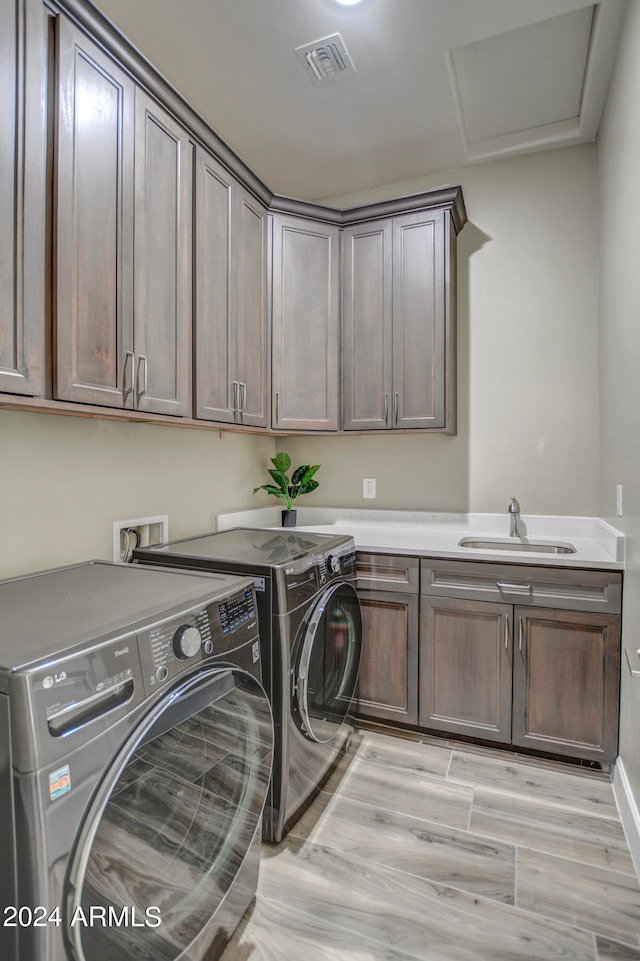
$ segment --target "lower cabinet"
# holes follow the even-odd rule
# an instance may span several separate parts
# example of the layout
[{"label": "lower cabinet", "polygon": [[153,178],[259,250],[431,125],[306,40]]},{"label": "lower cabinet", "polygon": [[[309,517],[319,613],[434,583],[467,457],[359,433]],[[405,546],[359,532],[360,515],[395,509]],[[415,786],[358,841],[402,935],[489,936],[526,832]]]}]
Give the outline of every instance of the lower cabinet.
[{"label": "lower cabinet", "polygon": [[450,732],[608,764],[614,761],[617,753],[620,667],[620,623],[621,577],[619,573],[424,560],[421,578],[419,727]]},{"label": "lower cabinet", "polygon": [[358,553],[358,590],[362,607],[363,633],[362,657],[356,699],[356,711],[359,717],[375,720],[386,720],[415,726],[418,720],[417,680],[418,666],[418,604],[419,558]]},{"label": "lower cabinet", "polygon": [[611,615],[514,607],[514,644],[512,744],[588,759],[614,761],[617,754],[620,664],[620,617]]},{"label": "lower cabinet", "polygon": [[620,619],[622,576],[618,572],[452,561],[363,553],[358,553],[358,584],[363,616],[363,655],[355,710],[361,718],[521,747],[546,754],[611,764],[617,756],[620,668]]},{"label": "lower cabinet", "polygon": [[420,629],[419,723],[422,727],[452,733],[470,735],[508,743],[511,737],[512,673],[510,636],[513,622],[511,610],[502,604],[442,598],[422,597]]}]

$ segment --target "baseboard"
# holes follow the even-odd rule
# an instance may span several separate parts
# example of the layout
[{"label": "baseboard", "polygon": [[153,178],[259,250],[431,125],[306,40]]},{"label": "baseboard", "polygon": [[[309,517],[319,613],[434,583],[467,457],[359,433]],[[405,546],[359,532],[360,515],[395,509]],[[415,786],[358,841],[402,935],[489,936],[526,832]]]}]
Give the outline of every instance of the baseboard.
[{"label": "baseboard", "polygon": [[612,780],[614,794],[623,827],[636,872],[640,879],[640,813],[632,792],[622,759],[618,757],[615,764]]}]

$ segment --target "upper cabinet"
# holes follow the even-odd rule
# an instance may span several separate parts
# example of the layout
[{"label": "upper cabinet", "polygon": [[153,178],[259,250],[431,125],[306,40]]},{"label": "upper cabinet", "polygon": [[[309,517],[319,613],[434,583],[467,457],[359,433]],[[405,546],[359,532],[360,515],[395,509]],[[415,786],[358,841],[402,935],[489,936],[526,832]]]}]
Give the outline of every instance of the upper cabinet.
[{"label": "upper cabinet", "polygon": [[192,212],[193,148],[187,133],[168,113],[138,88],[136,94],[135,209],[134,232],[134,328],[135,376],[133,385],[136,409],[157,413],[184,416],[191,414],[192,284]]},{"label": "upper cabinet", "polygon": [[273,328],[273,427],[280,430],[297,431],[315,430],[336,431],[339,425],[339,342],[340,270],[339,247],[340,233],[338,227],[304,218],[275,215],[273,225],[272,324]]},{"label": "upper cabinet", "polygon": [[135,88],[131,78],[67,19],[60,15],[56,20],[58,93],[56,168],[57,203],[55,237],[56,346],[54,395],[57,399],[117,407],[130,406],[134,372],[133,339],[133,233]]},{"label": "upper cabinet", "polygon": [[223,423],[234,423],[258,427],[269,426],[269,363],[270,353],[267,291],[267,210],[241,186],[219,162],[199,147],[196,156],[195,253],[195,357],[196,417]]},{"label": "upper cabinet", "polygon": [[47,47],[46,14],[42,4],[33,0],[0,0],[0,121],[3,127],[0,142],[0,334],[0,391],[31,396],[42,395],[45,385],[45,278],[47,110]]},{"label": "upper cabinet", "polygon": [[55,245],[56,259],[55,290],[56,373],[54,391],[57,399],[181,416],[190,414],[192,150],[187,133],[110,58],[62,15],[58,17],[58,111],[56,169],[57,192]]},{"label": "upper cabinet", "polygon": [[341,211],[273,194],[92,5],[84,0],[57,0],[53,7],[36,0],[0,0],[0,177],[0,405],[49,408],[91,414],[99,407],[130,419],[193,418],[204,423],[291,433],[422,429],[455,432],[455,240],[467,217],[459,186]]},{"label": "upper cabinet", "polygon": [[455,282],[453,250],[455,234],[448,209],[435,208],[345,228],[344,245],[343,330],[344,360],[344,429],[349,430],[432,429],[451,432],[455,431],[454,379],[455,365]]}]

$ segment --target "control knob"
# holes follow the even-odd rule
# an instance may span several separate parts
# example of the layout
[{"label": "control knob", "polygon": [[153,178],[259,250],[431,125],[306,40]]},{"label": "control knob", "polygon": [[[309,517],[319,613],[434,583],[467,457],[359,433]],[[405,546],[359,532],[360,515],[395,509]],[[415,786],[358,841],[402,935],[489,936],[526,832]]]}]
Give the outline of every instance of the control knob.
[{"label": "control knob", "polygon": [[341,562],[339,556],[329,555],[327,558],[327,565],[329,570],[331,574],[339,574],[341,570]]},{"label": "control knob", "polygon": [[173,649],[176,656],[181,659],[187,659],[196,655],[201,648],[202,642],[202,638],[199,630],[193,626],[187,625],[181,625],[174,634],[173,643]]}]

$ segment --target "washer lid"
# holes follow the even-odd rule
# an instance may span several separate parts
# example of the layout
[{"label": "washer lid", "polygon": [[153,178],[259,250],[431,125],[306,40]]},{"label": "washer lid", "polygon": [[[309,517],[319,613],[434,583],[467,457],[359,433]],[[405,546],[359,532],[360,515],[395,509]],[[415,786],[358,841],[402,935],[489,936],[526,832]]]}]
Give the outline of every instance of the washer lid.
[{"label": "washer lid", "polygon": [[325,555],[354,540],[348,535],[337,535],[286,529],[266,529],[236,528],[230,530],[178,541],[165,545],[135,551],[134,557],[153,563],[154,556],[162,555],[165,563],[172,557],[244,564],[253,569],[257,567],[277,567],[307,556]]}]

